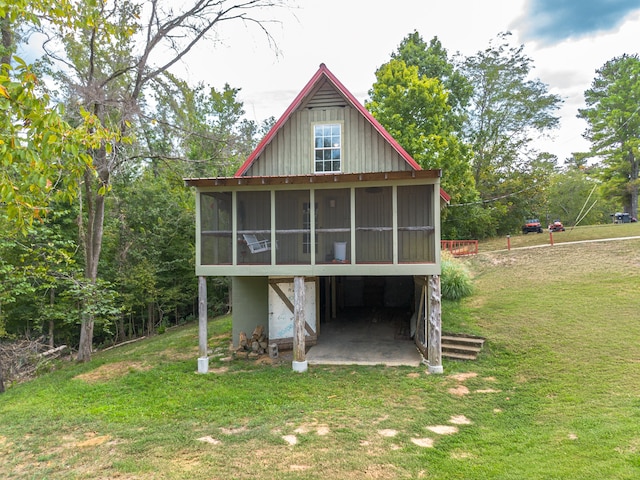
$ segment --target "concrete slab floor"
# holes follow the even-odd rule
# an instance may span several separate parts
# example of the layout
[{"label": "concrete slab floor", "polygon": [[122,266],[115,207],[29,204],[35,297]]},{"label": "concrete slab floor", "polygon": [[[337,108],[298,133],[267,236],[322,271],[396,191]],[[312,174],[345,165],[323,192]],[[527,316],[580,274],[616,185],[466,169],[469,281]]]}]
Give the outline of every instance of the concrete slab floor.
[{"label": "concrete slab floor", "polygon": [[375,315],[370,315],[363,318],[358,316],[354,317],[343,316],[330,322],[321,324],[320,333],[317,344],[308,349],[306,357],[309,365],[347,365],[351,364],[362,365],[409,366],[417,367],[421,365],[423,358],[412,339],[398,338],[398,323],[385,318],[377,320]]}]

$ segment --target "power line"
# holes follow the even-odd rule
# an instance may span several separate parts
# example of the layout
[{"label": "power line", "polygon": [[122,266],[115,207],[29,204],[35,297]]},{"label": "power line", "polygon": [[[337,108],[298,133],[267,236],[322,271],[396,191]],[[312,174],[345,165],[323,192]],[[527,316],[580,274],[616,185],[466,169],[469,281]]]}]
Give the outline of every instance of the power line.
[{"label": "power line", "polygon": [[458,204],[451,204],[447,207],[457,207],[484,204],[510,197],[518,195],[524,192],[535,188],[535,185],[530,187],[526,188],[519,191],[503,195],[489,199],[480,200],[475,202],[464,203]]}]

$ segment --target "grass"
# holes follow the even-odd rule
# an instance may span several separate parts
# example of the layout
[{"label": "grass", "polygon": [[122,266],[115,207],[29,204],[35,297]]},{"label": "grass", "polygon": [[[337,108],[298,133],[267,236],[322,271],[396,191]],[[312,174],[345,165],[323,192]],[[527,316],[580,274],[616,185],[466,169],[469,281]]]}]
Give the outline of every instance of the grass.
[{"label": "grass", "polygon": [[[456,479],[479,478],[518,479],[633,479],[640,473],[640,321],[640,239],[504,251],[489,251],[481,247],[479,256],[463,260],[475,278],[474,296],[460,302],[443,302],[443,329],[484,335],[488,340],[478,362],[444,361],[445,375],[427,375],[426,369],[341,366],[313,367],[305,374],[294,374],[289,363],[266,365],[245,360],[224,361],[230,337],[230,317],[210,320],[211,374],[195,374],[198,338],[195,324],[170,330],[163,335],[97,354],[90,364],[69,363],[28,383],[13,386],[0,396],[0,477],[23,479],[251,479],[259,477],[285,479]],[[627,237],[640,233],[621,225],[592,229],[611,235],[610,230]],[[437,434],[428,428],[438,426],[457,427],[456,434]],[[596,234],[581,228],[581,240]],[[428,439],[434,444],[431,448],[420,446]]]},{"label": "grass", "polygon": [[[600,239],[640,236],[640,222],[635,223],[621,224],[609,224],[593,226],[583,226],[573,227],[566,225],[566,232],[555,232],[551,235],[546,229],[542,234],[538,234],[534,233],[511,235],[509,240],[511,248],[531,247],[545,245],[549,245],[552,237],[554,244],[579,241],[586,241]],[[487,239],[479,242],[479,252],[486,252],[507,249],[508,243],[506,237]]]}]

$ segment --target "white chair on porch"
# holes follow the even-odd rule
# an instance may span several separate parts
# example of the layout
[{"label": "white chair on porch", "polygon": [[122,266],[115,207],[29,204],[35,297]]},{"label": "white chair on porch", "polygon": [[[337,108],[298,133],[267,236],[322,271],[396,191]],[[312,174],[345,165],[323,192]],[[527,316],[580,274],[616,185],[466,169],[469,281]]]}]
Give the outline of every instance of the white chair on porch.
[{"label": "white chair on porch", "polygon": [[255,234],[243,234],[243,238],[249,249],[252,254],[263,252],[271,249],[271,244],[270,240],[264,239],[258,239]]}]

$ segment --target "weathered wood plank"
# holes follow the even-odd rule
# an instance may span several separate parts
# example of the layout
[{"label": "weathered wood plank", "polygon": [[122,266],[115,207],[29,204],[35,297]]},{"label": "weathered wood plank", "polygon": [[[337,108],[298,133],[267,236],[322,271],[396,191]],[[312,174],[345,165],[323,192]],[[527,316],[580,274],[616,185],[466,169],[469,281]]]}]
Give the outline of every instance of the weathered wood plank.
[{"label": "weathered wood plank", "polygon": [[432,373],[443,373],[442,358],[441,331],[441,300],[440,275],[433,275],[429,277],[430,291],[430,310],[428,320],[428,355],[429,371]]},{"label": "weathered wood plank", "polygon": [[293,357],[295,362],[304,362],[306,358],[305,337],[305,286],[304,277],[296,276],[294,279],[294,346]]}]

